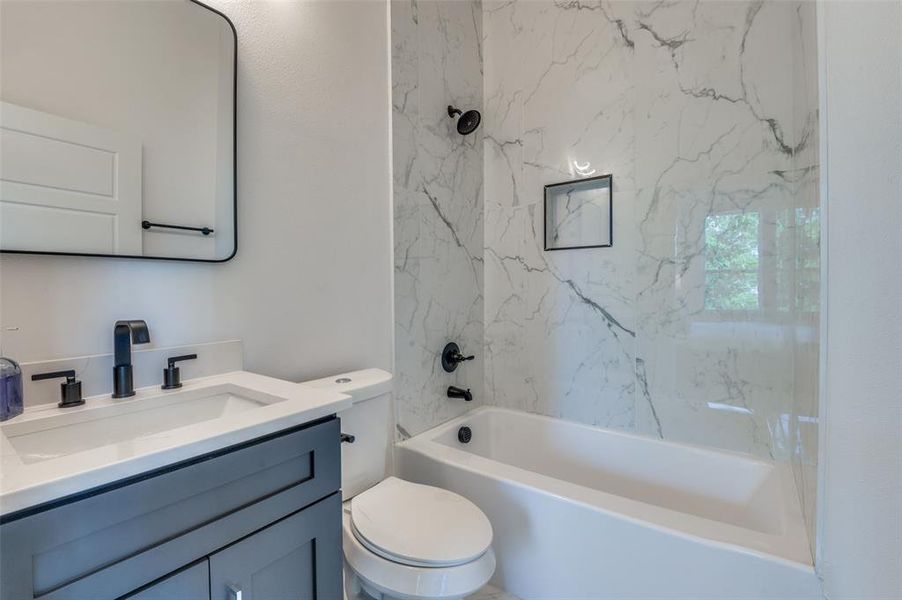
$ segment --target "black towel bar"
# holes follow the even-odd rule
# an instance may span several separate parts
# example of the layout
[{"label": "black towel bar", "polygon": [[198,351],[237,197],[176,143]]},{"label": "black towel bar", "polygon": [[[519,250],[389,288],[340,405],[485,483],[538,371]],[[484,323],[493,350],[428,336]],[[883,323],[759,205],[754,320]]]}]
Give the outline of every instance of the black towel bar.
[{"label": "black towel bar", "polygon": [[196,231],[201,232],[204,236],[209,235],[214,232],[214,228],[204,227],[196,227],[176,225],[155,223],[145,220],[142,223],[142,229],[149,229],[152,227],[173,229],[189,231]]}]

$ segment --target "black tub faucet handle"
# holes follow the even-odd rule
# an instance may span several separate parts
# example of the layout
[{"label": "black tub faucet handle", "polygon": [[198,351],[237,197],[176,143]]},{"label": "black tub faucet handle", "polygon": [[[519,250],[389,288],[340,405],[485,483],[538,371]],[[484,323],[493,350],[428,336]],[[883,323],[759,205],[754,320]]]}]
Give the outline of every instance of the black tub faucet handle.
[{"label": "black tub faucet handle", "polygon": [[453,372],[457,367],[459,363],[475,359],[475,355],[463,356],[457,343],[451,342],[446,345],[442,351],[441,360],[443,369],[447,372]]}]

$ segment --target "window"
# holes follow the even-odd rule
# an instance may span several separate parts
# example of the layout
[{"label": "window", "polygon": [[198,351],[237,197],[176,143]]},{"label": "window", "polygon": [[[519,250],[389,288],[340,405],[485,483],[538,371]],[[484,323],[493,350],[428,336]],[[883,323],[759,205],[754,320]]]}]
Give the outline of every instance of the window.
[{"label": "window", "polygon": [[704,225],[705,254],[704,259],[704,311],[710,316],[720,313],[754,313],[761,318],[780,319],[799,314],[816,314],[819,309],[819,241],[820,225],[818,208],[763,208],[754,211],[711,214],[706,217]]},{"label": "window", "polygon": [[759,309],[759,274],[760,270],[759,243],[760,216],[758,212],[715,214],[707,216],[705,223],[705,311],[754,311]]},{"label": "window", "polygon": [[776,269],[777,296],[776,301],[777,309],[782,312],[793,311],[800,314],[812,314],[819,311],[820,276],[820,224],[818,208],[799,208],[786,210],[777,216],[775,227],[775,253],[778,258]]}]

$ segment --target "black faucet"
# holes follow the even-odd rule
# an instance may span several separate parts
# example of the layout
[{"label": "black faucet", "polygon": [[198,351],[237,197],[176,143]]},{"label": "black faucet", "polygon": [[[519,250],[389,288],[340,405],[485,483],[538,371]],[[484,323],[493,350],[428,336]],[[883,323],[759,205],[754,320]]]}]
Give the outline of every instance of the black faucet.
[{"label": "black faucet", "polygon": [[459,346],[453,342],[449,342],[444,348],[441,355],[441,362],[443,369],[447,372],[453,372],[457,367],[459,363],[472,360],[476,357],[472,355],[464,356],[461,352]]},{"label": "black faucet", "polygon": [[133,371],[131,361],[131,344],[142,344],[150,342],[149,330],[145,321],[141,320],[122,320],[116,322],[114,328],[114,358],[112,398],[123,398],[135,395],[133,380]]},{"label": "black faucet", "polygon": [[466,402],[472,401],[473,397],[469,389],[464,390],[455,386],[449,386],[447,390],[447,396],[450,398],[463,398]]}]

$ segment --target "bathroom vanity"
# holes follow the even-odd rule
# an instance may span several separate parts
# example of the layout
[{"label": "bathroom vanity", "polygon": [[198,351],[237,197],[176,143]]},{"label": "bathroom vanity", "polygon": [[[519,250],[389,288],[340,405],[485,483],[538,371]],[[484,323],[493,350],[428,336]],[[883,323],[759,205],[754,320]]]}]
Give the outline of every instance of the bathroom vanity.
[{"label": "bathroom vanity", "polygon": [[[98,398],[77,409],[42,409],[0,426],[3,467],[0,501],[3,511],[0,529],[0,597],[14,599],[169,599],[338,598],[341,594],[341,561],[340,428],[335,413],[351,404],[348,396],[242,372],[187,382],[182,391],[139,390],[136,399],[124,402]],[[47,451],[41,455],[34,447],[38,442]]]}]

